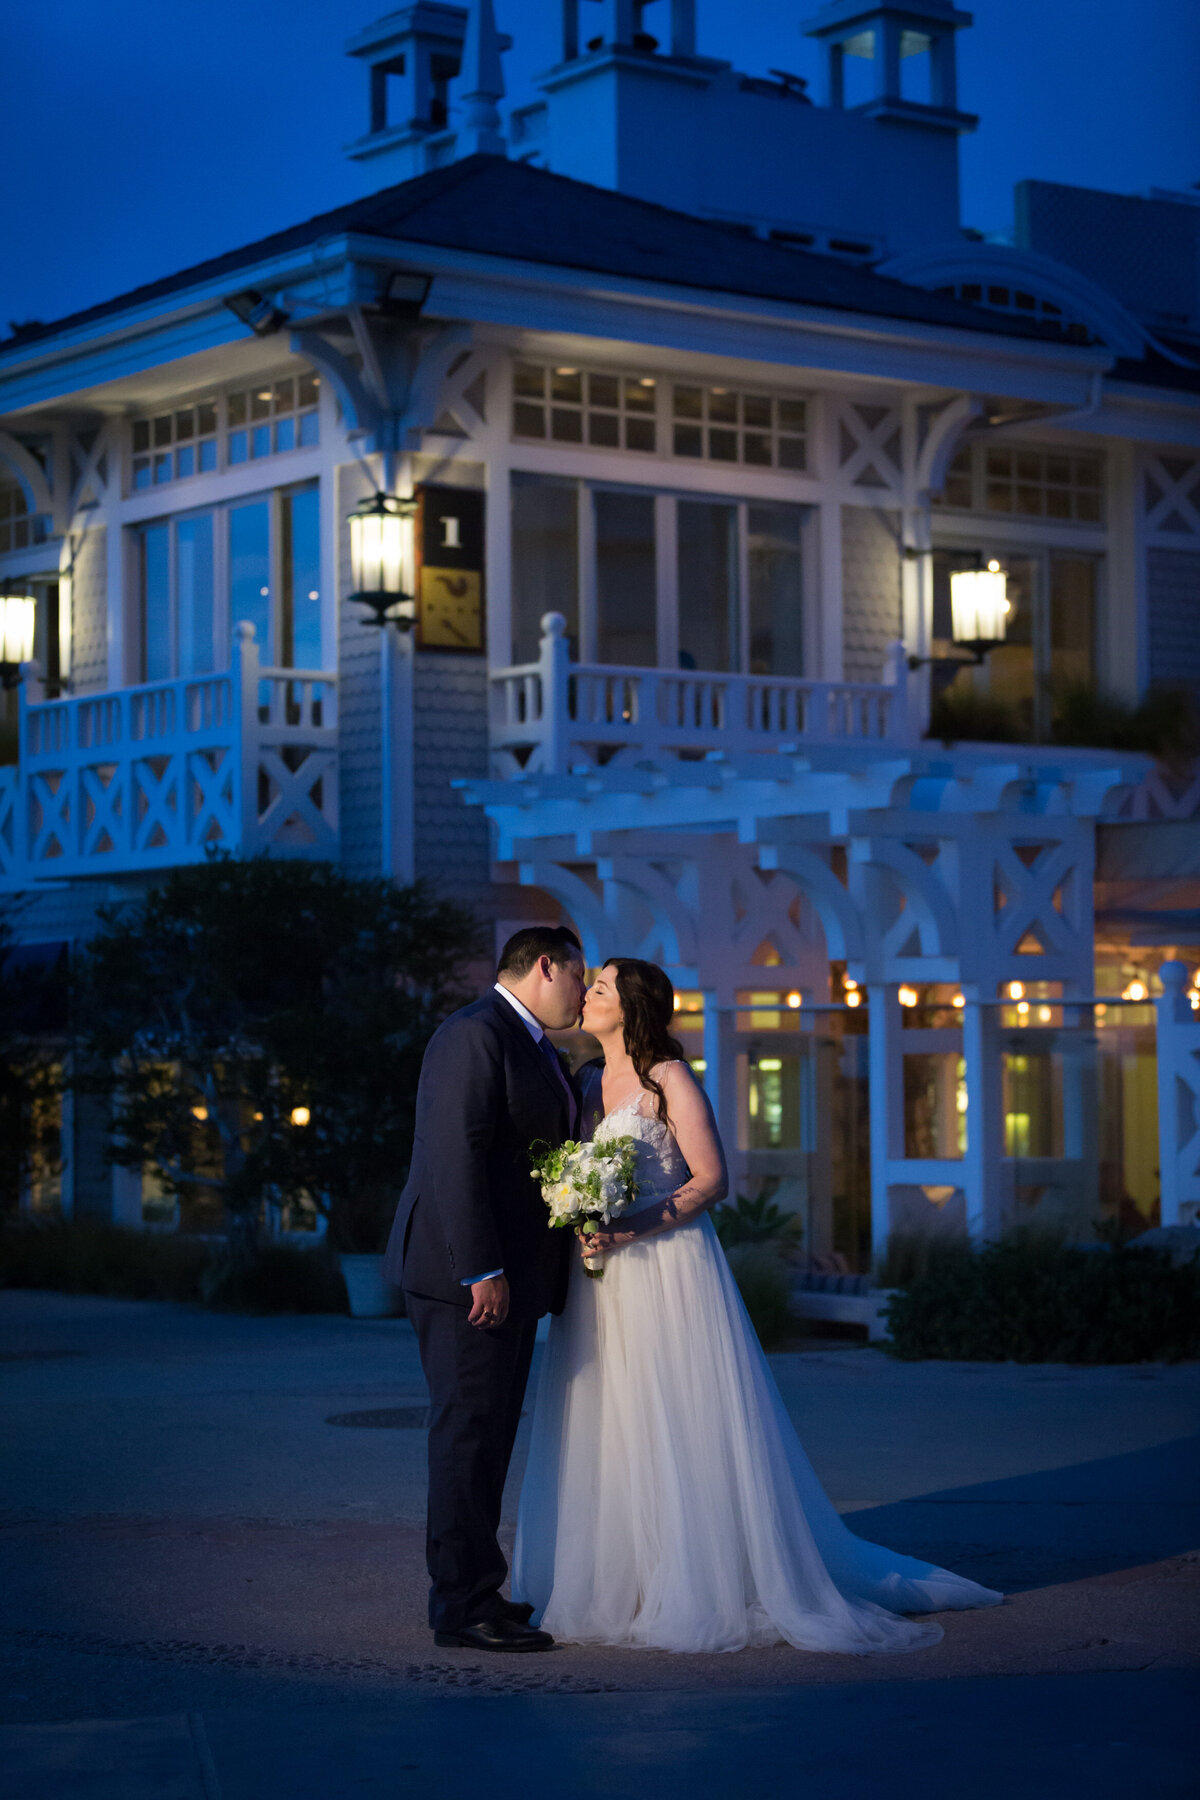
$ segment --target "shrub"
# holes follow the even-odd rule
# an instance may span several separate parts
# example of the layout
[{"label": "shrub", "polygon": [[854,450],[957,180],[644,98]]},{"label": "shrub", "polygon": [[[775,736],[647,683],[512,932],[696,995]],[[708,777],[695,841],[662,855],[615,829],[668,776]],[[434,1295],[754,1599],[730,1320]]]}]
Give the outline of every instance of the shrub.
[{"label": "shrub", "polygon": [[988,1361],[1110,1363],[1180,1360],[1200,1356],[1200,1261],[1173,1268],[1169,1254],[1157,1250],[1070,1246],[1046,1237],[1016,1234],[976,1251],[961,1245],[938,1252],[889,1303],[891,1350],[897,1357]]},{"label": "shrub", "polygon": [[789,1332],[792,1324],[789,1303],[789,1272],[776,1251],[763,1243],[742,1242],[728,1250],[728,1259],[743,1300],[762,1345],[768,1350],[779,1346]]},{"label": "shrub", "polygon": [[201,1274],[210,1256],[209,1246],[201,1240],[120,1227],[101,1220],[82,1219],[13,1224],[0,1231],[0,1286],[46,1288],[72,1293],[86,1293],[134,1299],[198,1300]]},{"label": "shrub", "polygon": [[322,1247],[304,1248],[273,1242],[263,1243],[246,1256],[231,1256],[227,1246],[191,1236],[130,1229],[99,1220],[79,1219],[9,1225],[0,1231],[0,1286],[46,1289],[121,1298],[200,1302],[216,1309],[260,1313],[346,1312],[346,1294],[335,1259]]}]

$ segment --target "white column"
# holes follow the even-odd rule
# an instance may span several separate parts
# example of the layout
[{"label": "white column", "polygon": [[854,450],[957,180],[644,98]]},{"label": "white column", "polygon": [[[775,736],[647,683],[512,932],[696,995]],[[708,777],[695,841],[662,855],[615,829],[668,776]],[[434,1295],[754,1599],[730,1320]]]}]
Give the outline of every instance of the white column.
[{"label": "white column", "polygon": [[1193,1013],[1185,994],[1187,965],[1172,958],[1158,968],[1164,994],[1156,1001],[1161,1224],[1200,1223],[1200,1083],[1200,1015]]},{"label": "white column", "polygon": [[904,1157],[904,1103],[902,1046],[902,1017],[896,986],[883,983],[868,984],[869,1064],[869,1115],[871,1186],[872,1256],[876,1260],[885,1254],[890,1231],[889,1162]]},{"label": "white column", "polygon": [[238,776],[234,810],[241,853],[253,855],[258,848],[258,648],[255,642],[253,623],[241,621],[235,625],[231,671],[234,711],[237,731],[236,750]]},{"label": "white column", "polygon": [[975,1244],[997,1236],[1002,1226],[1003,1174],[1002,1162],[1003,1144],[1001,1056],[997,1008],[982,1005],[977,991],[965,988],[966,1002],[963,1012],[963,1049],[967,1094],[967,1143],[962,1165],[962,1174],[968,1235]]},{"label": "white column", "polygon": [[541,618],[542,634],[540,646],[541,714],[541,752],[539,771],[545,773],[563,773],[567,772],[570,738],[570,721],[568,715],[569,683],[569,648],[566,636],[566,620],[561,613],[547,613]]}]

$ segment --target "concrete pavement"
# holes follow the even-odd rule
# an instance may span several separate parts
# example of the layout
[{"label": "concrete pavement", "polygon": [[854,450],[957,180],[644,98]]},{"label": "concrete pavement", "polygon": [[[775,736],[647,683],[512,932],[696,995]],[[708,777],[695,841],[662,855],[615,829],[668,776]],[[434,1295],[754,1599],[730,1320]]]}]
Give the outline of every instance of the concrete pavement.
[{"label": "concrete pavement", "polygon": [[[0,1797],[204,1796],[504,1792],[595,1791],[705,1796],[767,1781],[829,1800],[878,1790],[936,1795],[941,1774],[989,1794],[1194,1795],[1200,1783],[1191,1719],[1200,1664],[1199,1370],[1194,1366],[1103,1369],[894,1363],[877,1351],[835,1348],[772,1359],[787,1403],[825,1485],[862,1534],[953,1566],[1010,1594],[1004,1608],[946,1618],[944,1644],[910,1656],[843,1659],[780,1649],[717,1657],[568,1649],[514,1661],[436,1650],[423,1626],[421,1539],[424,1386],[405,1321],[228,1318],[174,1306],[13,1292],[0,1293],[0,1570],[5,1643],[0,1659]],[[525,1435],[507,1502],[512,1515]]]}]

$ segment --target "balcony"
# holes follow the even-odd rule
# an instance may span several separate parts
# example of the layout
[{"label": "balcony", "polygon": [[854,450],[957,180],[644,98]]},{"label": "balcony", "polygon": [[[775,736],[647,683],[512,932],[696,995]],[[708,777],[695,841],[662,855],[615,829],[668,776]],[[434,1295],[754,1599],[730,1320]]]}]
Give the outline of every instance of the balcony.
[{"label": "balcony", "polygon": [[571,663],[562,614],[544,615],[539,661],[493,671],[490,686],[490,736],[494,776],[563,774],[580,768],[664,756],[693,761],[715,753],[773,752],[791,744],[887,749],[910,744],[917,734],[908,706],[904,645],[890,645],[884,684],[835,682],[767,676]]},{"label": "balcony", "polygon": [[12,889],[75,877],[153,871],[202,860],[213,851],[332,857],[337,854],[337,677],[324,671],[260,668],[251,625],[237,626],[232,667],[226,672],[77,697],[43,701],[33,670],[21,688],[18,765],[0,768],[0,885]]}]

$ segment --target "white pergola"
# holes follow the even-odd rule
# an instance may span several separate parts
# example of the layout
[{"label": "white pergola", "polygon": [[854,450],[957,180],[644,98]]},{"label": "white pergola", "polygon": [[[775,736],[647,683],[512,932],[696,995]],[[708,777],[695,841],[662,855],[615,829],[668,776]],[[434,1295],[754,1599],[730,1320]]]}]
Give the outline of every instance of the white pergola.
[{"label": "white pergola", "polygon": [[[1077,1022],[1069,1002],[1090,1000],[1093,987],[1093,879],[1095,823],[1146,770],[1146,758],[1107,753],[977,745],[817,740],[751,753],[709,752],[689,761],[661,750],[574,768],[461,784],[467,802],[484,807],[495,828],[495,856],[521,883],[550,895],[579,931],[589,964],[617,952],[661,960],[677,986],[704,993],[706,1084],[728,1144],[736,1135],[734,1004],[738,991],[761,986],[767,973],[753,958],[765,938],[779,954],[769,979],[798,988],[808,1003],[828,999],[828,961],[841,961],[868,998],[872,1231],[880,1247],[893,1227],[893,1193],[902,1187],[962,1193],[971,1237],[991,1237],[1004,1223],[1005,1190],[999,1003],[1011,981],[1055,984],[1064,1025]],[[964,1057],[969,1101],[965,1156],[912,1158],[905,1153],[903,1056],[952,1048]],[[961,1030],[913,1030],[903,1021],[899,986],[952,983],[963,995]],[[1084,1165],[1095,1155],[1094,1088],[1078,1072],[1065,1079],[1063,1161]]]}]

